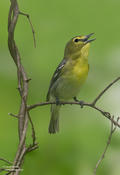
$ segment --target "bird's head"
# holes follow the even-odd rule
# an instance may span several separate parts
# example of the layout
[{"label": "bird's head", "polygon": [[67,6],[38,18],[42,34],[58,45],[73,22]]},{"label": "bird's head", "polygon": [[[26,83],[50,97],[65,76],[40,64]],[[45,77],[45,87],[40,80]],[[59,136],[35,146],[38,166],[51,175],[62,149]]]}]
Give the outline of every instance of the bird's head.
[{"label": "bird's head", "polygon": [[77,36],[71,39],[66,45],[65,50],[65,54],[64,52],[65,57],[70,57],[77,54],[81,52],[82,53],[87,51],[88,49],[89,51],[90,44],[91,42],[95,40],[96,39],[88,39],[95,33],[90,33],[92,34],[81,36]]}]

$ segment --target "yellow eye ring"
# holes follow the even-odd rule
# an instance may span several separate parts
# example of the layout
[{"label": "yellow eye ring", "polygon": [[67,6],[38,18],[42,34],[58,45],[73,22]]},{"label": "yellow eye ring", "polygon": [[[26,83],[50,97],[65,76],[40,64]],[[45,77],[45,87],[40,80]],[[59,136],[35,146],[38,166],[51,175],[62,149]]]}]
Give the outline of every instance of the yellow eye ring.
[{"label": "yellow eye ring", "polygon": [[79,40],[77,37],[74,41],[74,42],[78,42]]}]

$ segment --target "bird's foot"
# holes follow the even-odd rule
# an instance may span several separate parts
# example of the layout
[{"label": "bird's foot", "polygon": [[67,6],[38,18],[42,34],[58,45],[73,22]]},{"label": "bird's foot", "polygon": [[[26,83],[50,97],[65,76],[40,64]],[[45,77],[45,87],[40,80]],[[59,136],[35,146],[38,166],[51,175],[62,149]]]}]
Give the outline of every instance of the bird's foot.
[{"label": "bird's foot", "polygon": [[82,109],[84,105],[84,101],[79,101],[79,103],[81,107]]},{"label": "bird's foot", "polygon": [[80,101],[76,98],[78,97],[73,97],[73,98],[75,102],[79,102]]},{"label": "bird's foot", "polygon": [[76,97],[72,98],[74,99],[74,101],[79,103],[81,107],[82,109],[84,105],[84,101],[79,101]]},{"label": "bird's foot", "polygon": [[58,97],[56,97],[56,105],[60,105],[60,102]]}]

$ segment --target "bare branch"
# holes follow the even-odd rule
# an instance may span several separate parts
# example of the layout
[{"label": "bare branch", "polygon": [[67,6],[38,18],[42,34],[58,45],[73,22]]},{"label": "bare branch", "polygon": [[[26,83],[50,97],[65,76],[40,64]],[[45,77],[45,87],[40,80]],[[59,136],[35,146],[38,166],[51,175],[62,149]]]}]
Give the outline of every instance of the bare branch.
[{"label": "bare branch", "polygon": [[33,144],[32,143],[33,147],[36,143],[34,142],[36,142],[36,138],[34,126],[29,113],[28,111],[28,117],[31,124],[32,132]]},{"label": "bare branch", "polygon": [[[9,173],[9,174],[14,171],[8,171],[8,170],[4,168],[0,168],[0,173],[4,171],[6,172],[10,172]],[[7,174],[8,174],[8,173],[7,173]]]},{"label": "bare branch", "polygon": [[[118,126],[120,129],[120,124],[112,118],[110,113],[102,110],[102,109],[99,108],[95,106],[91,103],[87,103],[83,102],[82,105],[82,107],[87,106],[96,110],[100,112],[101,114],[114,123],[114,125]],[[29,111],[30,110],[31,110],[37,107],[42,106],[53,104],[56,104],[56,102],[42,102],[44,103],[39,103],[31,105],[27,107]],[[71,105],[80,105],[81,107],[81,103],[75,101],[71,102],[61,102],[63,101],[59,102],[61,106],[62,105],[68,104]]]},{"label": "bare branch", "polygon": [[[95,167],[94,171],[94,175],[96,175],[96,172],[100,164],[103,160],[107,151],[109,146],[111,142],[112,136],[116,129],[116,125],[115,127],[112,121],[111,122],[111,127],[110,132],[106,146],[102,154]],[[119,116],[117,119],[117,123],[119,120]],[[114,119],[114,116],[111,118]]]},{"label": "bare branch", "polygon": [[9,113],[7,114],[15,118],[18,118],[18,116],[12,113]]},{"label": "bare branch", "polygon": [[30,24],[32,30],[34,43],[34,47],[36,48],[36,44],[35,33],[31,20],[29,14],[24,13],[19,11],[19,14],[27,17],[28,20]]},{"label": "bare branch", "polygon": [[39,147],[38,144],[38,143],[33,144],[35,145],[31,145],[27,148],[26,153],[30,152],[37,149]]},{"label": "bare branch", "polygon": [[97,102],[106,91],[114,84],[119,80],[120,80],[120,77],[117,78],[106,87],[94,100],[92,103],[94,106]]},{"label": "bare branch", "polygon": [[9,164],[9,165],[13,165],[11,164],[13,163],[3,158],[0,158],[0,160],[5,162]]},{"label": "bare branch", "polygon": [[[12,116],[18,118],[18,122],[19,140],[19,144],[17,152],[14,160],[13,167],[16,167],[20,168],[16,170],[16,168],[12,174],[13,175],[18,175],[20,172],[21,167],[24,159],[24,157],[29,147],[27,149],[26,145],[25,140],[26,142],[26,136],[28,125],[28,123],[29,119],[32,126],[32,134],[34,131],[33,138],[33,142],[35,145],[35,133],[34,129],[33,124],[29,116],[28,117],[29,112],[27,110],[27,106],[28,88],[28,84],[31,79],[27,77],[26,71],[25,71],[23,66],[21,62],[21,57],[14,38],[14,33],[17,21],[18,21],[19,14],[26,16],[27,16],[29,22],[32,30],[34,42],[34,44],[36,47],[35,34],[29,15],[21,12],[19,11],[19,7],[17,1],[18,0],[10,0],[11,3],[8,18],[8,47],[11,55],[14,61],[17,68],[18,87],[21,99],[21,103],[18,116],[11,113],[8,114]],[[32,144],[32,146],[36,146],[34,145]],[[9,174],[12,172],[8,172]]]}]

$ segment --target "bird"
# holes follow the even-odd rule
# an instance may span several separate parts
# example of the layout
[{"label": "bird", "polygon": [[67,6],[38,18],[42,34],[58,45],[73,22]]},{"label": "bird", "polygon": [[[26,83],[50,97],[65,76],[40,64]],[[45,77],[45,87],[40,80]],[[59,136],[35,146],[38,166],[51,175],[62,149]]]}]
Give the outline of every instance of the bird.
[{"label": "bird", "polygon": [[61,105],[60,106],[60,101],[64,101],[72,99],[76,100],[77,99],[76,97],[78,94],[88,75],[89,68],[88,59],[89,50],[91,42],[92,42],[97,38],[92,39],[88,39],[95,33],[91,33],[88,35],[81,35],[73,37],[72,39],[68,41],[65,47],[64,54],[64,56],[62,60],[56,69],[51,79],[46,99],[46,101],[55,102],[57,103],[55,104],[51,104],[51,117],[48,130],[49,133],[52,134],[59,132],[59,113]]}]

